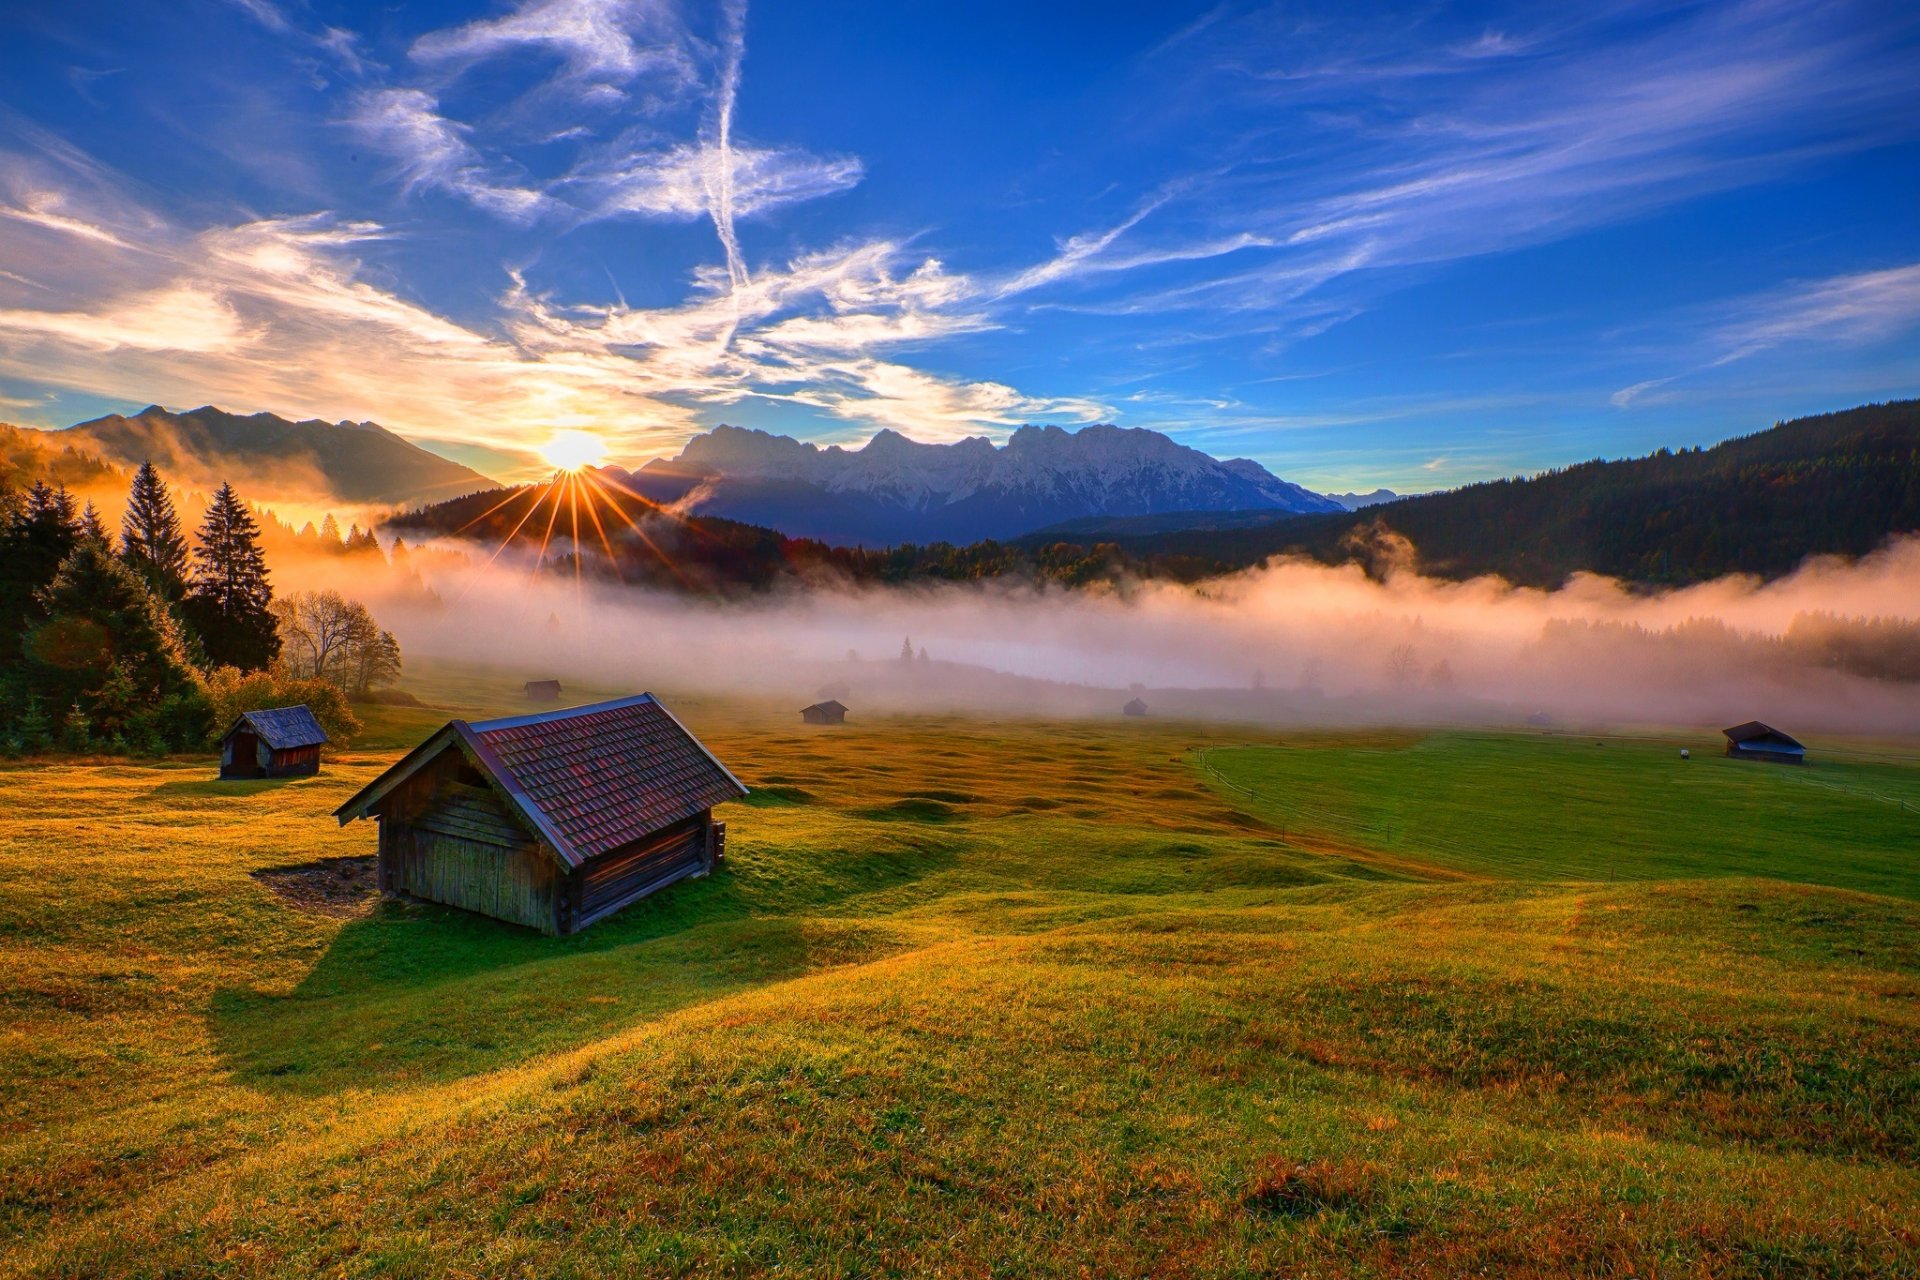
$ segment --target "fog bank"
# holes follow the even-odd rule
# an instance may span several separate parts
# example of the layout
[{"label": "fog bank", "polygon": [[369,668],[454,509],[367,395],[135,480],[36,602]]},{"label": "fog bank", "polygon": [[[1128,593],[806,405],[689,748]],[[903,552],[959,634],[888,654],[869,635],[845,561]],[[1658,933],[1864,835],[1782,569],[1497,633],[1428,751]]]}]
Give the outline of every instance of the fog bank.
[{"label": "fog bank", "polygon": [[[404,595],[377,610],[411,657],[470,661],[621,686],[747,692],[807,702],[828,693],[859,709],[932,709],[1105,716],[1141,689],[1157,714],[1307,723],[1511,723],[1545,716],[1566,727],[1645,722],[1718,726],[1757,717],[1802,731],[1920,734],[1920,684],[1848,674],[1786,642],[1797,616],[1814,612],[1920,623],[1920,539],[1905,538],[1858,562],[1816,560],[1769,584],[1742,575],[1650,594],[1587,575],[1553,591],[1516,587],[1494,577],[1454,583],[1403,570],[1372,579],[1359,568],[1286,559],[1196,587],[1150,581],[1119,592],[1073,592],[987,584],[856,590],[801,590],[727,603],[581,583],[502,558],[484,568],[469,549],[416,565],[439,601]],[[904,636],[928,659],[901,662]]]}]

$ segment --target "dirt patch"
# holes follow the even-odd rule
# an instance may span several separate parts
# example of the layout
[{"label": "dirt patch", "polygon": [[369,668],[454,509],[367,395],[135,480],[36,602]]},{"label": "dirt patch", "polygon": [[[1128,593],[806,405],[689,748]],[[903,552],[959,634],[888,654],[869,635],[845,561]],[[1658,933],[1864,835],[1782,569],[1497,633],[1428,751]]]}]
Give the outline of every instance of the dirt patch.
[{"label": "dirt patch", "polygon": [[296,908],[336,918],[349,918],[361,915],[371,909],[378,897],[376,874],[377,856],[367,855],[324,859],[294,866],[265,869],[253,872],[253,877]]}]

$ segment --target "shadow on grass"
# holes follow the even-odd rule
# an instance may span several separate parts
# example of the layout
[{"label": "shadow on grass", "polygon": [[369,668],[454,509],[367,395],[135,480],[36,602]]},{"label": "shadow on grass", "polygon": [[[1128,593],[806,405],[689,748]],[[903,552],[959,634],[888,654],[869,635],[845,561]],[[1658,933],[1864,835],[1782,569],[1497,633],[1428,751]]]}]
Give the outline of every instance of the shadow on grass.
[{"label": "shadow on grass", "polygon": [[931,874],[953,862],[953,850],[931,848],[834,866],[826,856],[807,881],[784,885],[747,866],[674,886],[573,937],[556,938],[450,907],[390,900],[340,928],[319,960],[290,993],[233,988],[216,993],[207,1012],[218,1055],[237,1081],[256,1087],[311,1096],[358,1088],[412,1087],[506,1068],[722,997],[826,968],[871,960],[906,946],[903,936],[882,922],[812,914],[873,888]]},{"label": "shadow on grass", "polygon": [[217,766],[208,770],[209,776],[177,779],[158,784],[147,792],[148,798],[227,797],[247,797],[281,789],[309,779],[295,777],[224,780],[217,777]]}]

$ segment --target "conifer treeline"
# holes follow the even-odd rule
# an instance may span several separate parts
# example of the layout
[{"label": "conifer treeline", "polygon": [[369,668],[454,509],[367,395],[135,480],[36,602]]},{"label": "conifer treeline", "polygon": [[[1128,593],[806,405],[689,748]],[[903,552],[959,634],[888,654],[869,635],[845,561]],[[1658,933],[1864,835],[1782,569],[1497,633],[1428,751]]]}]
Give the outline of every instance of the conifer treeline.
[{"label": "conifer treeline", "polygon": [[[166,484],[151,463],[144,463],[134,476],[117,543],[90,504],[80,513],[66,488],[39,481],[23,493],[0,485],[0,749],[16,752],[47,749],[162,752],[204,745],[235,698],[280,697],[316,702],[323,719],[351,723],[344,696],[398,676],[399,651],[390,634],[379,630],[363,607],[328,592],[275,600],[259,521],[230,485],[220,486],[189,542]],[[283,631],[299,636],[296,620],[317,601],[343,610],[353,626],[341,660],[323,668],[300,662],[280,664]],[[379,545],[355,527],[355,544]]]}]

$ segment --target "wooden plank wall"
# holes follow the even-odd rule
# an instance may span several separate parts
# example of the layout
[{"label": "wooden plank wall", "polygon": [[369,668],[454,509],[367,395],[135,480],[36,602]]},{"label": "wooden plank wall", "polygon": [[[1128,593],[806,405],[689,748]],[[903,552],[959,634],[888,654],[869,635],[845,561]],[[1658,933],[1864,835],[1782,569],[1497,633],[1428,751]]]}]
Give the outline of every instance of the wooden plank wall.
[{"label": "wooden plank wall", "polygon": [[383,803],[381,843],[385,886],[397,892],[474,911],[551,933],[558,931],[555,900],[565,878],[556,864],[461,758],[450,755],[419,774]]},{"label": "wooden plank wall", "polygon": [[708,815],[702,814],[625,848],[608,853],[588,864],[581,872],[579,927],[590,923],[666,884],[708,869]]}]

